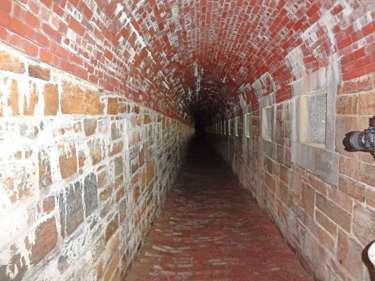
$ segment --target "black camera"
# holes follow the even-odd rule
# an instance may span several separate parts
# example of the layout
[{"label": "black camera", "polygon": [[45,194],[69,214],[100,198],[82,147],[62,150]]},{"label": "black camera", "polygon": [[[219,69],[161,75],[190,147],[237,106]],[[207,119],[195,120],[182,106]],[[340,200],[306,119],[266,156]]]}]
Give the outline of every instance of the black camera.
[{"label": "black camera", "polygon": [[[375,127],[369,127],[369,128],[363,131],[354,131],[347,133],[343,141],[343,143],[347,151],[375,151]],[[373,125],[375,125],[375,116],[373,116]]]}]

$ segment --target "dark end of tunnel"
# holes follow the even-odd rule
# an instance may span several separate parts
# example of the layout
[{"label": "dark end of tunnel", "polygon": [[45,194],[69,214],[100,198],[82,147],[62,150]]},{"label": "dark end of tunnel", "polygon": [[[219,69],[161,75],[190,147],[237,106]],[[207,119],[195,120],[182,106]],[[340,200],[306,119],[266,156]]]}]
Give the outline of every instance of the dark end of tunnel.
[{"label": "dark end of tunnel", "polygon": [[195,148],[205,146],[209,145],[208,144],[207,137],[205,127],[202,123],[197,123],[195,127],[195,133],[193,138],[191,142],[191,148]]}]

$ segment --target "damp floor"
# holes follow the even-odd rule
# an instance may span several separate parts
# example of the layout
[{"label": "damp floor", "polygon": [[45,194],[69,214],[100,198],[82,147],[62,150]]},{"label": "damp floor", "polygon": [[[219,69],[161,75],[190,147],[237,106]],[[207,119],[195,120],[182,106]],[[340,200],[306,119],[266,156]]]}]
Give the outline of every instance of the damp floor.
[{"label": "damp floor", "polygon": [[229,280],[272,280],[276,281],[283,280],[289,281],[296,280],[313,280],[301,265],[295,254],[285,243],[278,230],[265,216],[254,200],[245,190],[241,188],[237,179],[222,159],[204,142],[193,142],[188,158],[179,175],[174,188],[170,193],[160,216],[154,224],[142,251],[132,267],[126,281],[157,280]]}]

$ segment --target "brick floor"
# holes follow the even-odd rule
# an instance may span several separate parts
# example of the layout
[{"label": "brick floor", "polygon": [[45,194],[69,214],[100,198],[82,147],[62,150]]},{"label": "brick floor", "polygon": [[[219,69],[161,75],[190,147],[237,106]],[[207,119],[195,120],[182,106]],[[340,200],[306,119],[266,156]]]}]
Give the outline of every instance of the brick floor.
[{"label": "brick floor", "polygon": [[289,280],[313,280],[300,264],[297,258],[284,242],[277,229],[269,222],[255,202],[239,185],[238,181],[228,166],[208,147],[203,145],[192,148],[187,162],[179,176],[174,190],[170,193],[161,215],[155,223],[139,257],[134,264],[126,281],[141,280]]}]

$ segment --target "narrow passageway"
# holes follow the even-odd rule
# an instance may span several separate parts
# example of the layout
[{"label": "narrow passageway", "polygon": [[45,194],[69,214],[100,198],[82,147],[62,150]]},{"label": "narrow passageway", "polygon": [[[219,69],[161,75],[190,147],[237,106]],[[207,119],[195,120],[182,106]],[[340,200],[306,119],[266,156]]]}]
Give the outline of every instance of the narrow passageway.
[{"label": "narrow passageway", "polygon": [[300,264],[297,258],[285,244],[277,229],[269,222],[255,202],[239,185],[238,181],[230,169],[208,145],[200,140],[195,140],[192,144],[187,162],[183,168],[160,216],[155,223],[140,255],[131,270],[127,280],[241,280],[313,280]]}]

